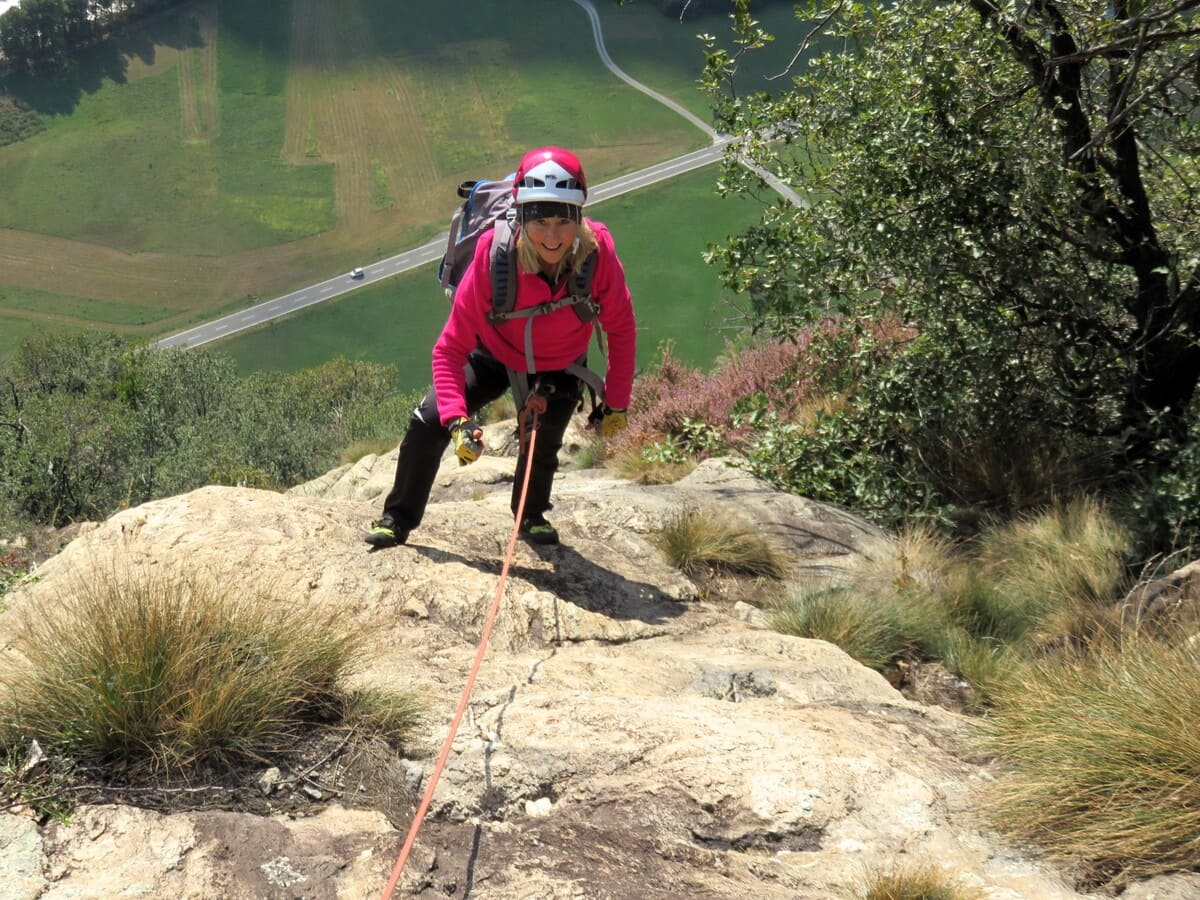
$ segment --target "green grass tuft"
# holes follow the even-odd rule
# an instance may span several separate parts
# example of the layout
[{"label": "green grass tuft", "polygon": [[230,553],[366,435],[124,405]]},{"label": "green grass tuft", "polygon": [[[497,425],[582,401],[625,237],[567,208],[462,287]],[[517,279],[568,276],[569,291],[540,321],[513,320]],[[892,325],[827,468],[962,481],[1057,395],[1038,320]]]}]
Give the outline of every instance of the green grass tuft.
[{"label": "green grass tuft", "polygon": [[827,641],[839,647],[858,662],[873,669],[882,670],[904,652],[905,640],[899,626],[887,608],[876,603],[874,598],[846,588],[827,588],[819,590],[802,592],[789,598],[768,613],[768,622],[776,631],[793,636]]}]

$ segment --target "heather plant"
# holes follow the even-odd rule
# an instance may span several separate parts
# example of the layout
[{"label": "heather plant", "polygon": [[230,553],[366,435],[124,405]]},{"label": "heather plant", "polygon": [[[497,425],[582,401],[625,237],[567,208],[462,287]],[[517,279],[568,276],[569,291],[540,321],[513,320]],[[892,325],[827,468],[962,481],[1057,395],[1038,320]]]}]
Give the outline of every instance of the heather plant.
[{"label": "heather plant", "polygon": [[662,348],[659,362],[635,381],[629,428],[611,444],[615,456],[646,444],[670,438],[683,450],[702,460],[744,443],[753,426],[737,416],[751,396],[759,406],[787,417],[804,402],[808,394],[817,390],[811,371],[814,362],[810,355],[811,329],[791,340],[774,341],[743,347],[728,346],[725,354],[707,375],[680,363],[668,343]]}]

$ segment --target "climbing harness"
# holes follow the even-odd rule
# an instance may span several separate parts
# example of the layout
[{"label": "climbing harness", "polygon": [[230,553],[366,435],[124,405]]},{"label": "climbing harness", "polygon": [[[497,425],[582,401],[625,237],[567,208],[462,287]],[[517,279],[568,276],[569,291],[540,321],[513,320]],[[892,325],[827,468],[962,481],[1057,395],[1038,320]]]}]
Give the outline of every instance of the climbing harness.
[{"label": "climbing harness", "polygon": [[540,385],[535,384],[526,401],[519,416],[521,448],[528,441],[525,470],[512,532],[507,547],[501,571],[473,662],[445,741],[388,882],[380,900],[390,900],[397,886],[423,820],[431,803],[439,778],[446,763],[458,728],[463,717],[494,626],[522,521],[532,468],[531,461],[536,442],[538,417],[546,411],[547,401]]}]

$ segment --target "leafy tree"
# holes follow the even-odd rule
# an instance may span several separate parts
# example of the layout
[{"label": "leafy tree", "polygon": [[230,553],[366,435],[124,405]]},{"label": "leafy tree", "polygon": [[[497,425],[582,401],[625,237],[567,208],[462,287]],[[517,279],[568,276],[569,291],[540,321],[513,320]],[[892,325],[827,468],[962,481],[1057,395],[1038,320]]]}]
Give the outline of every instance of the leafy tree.
[{"label": "leafy tree", "polygon": [[[1082,4],[1048,0],[920,0],[899,4],[845,1],[805,11],[811,27],[797,60],[816,42],[836,48],[794,66],[788,91],[740,97],[736,78],[741,56],[766,40],[741,0],[736,0],[734,49],[720,49],[712,39],[706,77],[721,128],[744,137],[737,150],[808,191],[812,204],[801,208],[774,203],[759,224],[715,253],[729,286],[743,293],[754,327],[785,335],[830,316],[897,320],[916,332],[864,372],[853,402],[823,427],[827,439],[798,445],[797,471],[817,453],[842,452],[889,474],[894,495],[860,498],[876,509],[927,509],[1005,500],[962,479],[963,459],[990,455],[1052,468],[1046,490],[1078,487],[1081,480],[1142,490],[1163,483],[1191,442],[1200,367],[1200,218],[1196,204],[1200,33],[1193,13],[1200,0]],[[757,191],[762,184],[731,157],[722,180],[728,190]],[[852,449],[837,440],[839,431],[856,442]]]},{"label": "leafy tree", "polygon": [[162,8],[180,3],[184,0],[67,0],[22,0],[21,4],[0,15],[0,57],[11,65],[28,65],[60,64],[77,48],[90,44],[113,26],[145,17]]}]

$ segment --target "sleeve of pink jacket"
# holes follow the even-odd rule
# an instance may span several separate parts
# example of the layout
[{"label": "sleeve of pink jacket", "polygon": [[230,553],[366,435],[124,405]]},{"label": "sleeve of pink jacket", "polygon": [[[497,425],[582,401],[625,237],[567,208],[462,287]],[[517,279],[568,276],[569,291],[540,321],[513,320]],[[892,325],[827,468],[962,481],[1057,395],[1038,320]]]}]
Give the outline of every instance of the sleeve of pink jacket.
[{"label": "sleeve of pink jacket", "polygon": [[494,231],[488,231],[480,236],[472,261],[465,271],[456,290],[449,317],[433,349],[432,358],[433,385],[437,396],[439,417],[443,425],[448,425],[453,419],[467,416],[465,393],[465,367],[469,353],[476,347],[481,330],[488,326],[486,316],[491,304],[488,259]]}]

